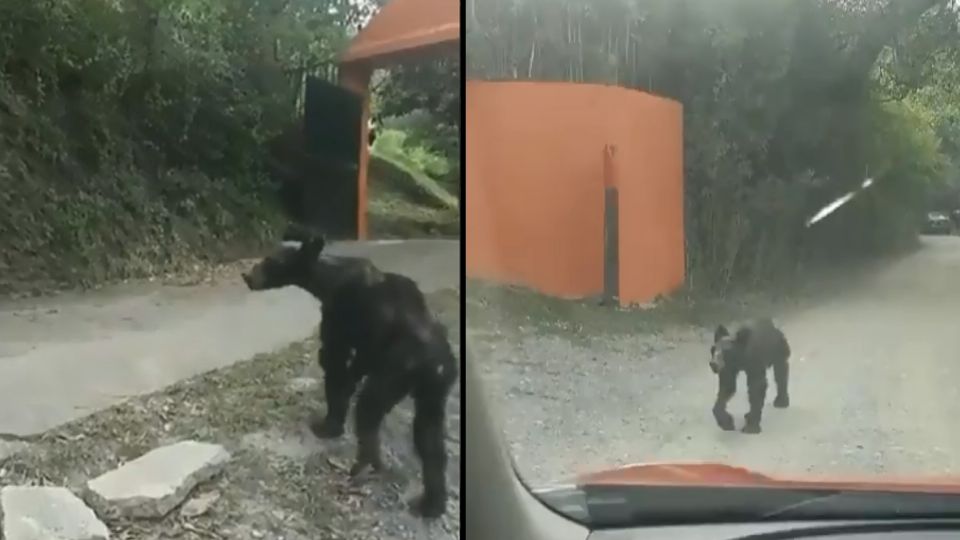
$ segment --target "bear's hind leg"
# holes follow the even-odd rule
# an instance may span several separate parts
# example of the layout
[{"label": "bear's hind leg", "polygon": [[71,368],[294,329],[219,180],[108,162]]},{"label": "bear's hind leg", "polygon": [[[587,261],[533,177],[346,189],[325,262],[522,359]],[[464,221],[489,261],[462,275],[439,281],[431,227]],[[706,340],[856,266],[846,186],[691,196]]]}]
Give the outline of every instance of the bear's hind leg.
[{"label": "bear's hind leg", "polygon": [[787,360],[774,364],[773,368],[777,394],[773,402],[774,407],[779,408],[788,408],[790,403],[788,390],[789,366]]},{"label": "bear's hind leg", "polygon": [[750,407],[749,411],[745,416],[745,424],[742,430],[743,433],[756,434],[761,432],[760,423],[768,384],[766,370],[757,370],[747,373],[748,398]]}]

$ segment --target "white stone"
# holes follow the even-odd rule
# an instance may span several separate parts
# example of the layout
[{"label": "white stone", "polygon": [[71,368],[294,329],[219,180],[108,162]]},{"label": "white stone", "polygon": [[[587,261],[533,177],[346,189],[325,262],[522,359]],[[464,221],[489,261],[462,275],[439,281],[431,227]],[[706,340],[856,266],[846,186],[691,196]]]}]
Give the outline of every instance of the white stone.
[{"label": "white stone", "polygon": [[12,441],[0,440],[0,463],[2,463],[11,457],[29,448],[30,444],[19,441]]},{"label": "white stone", "polygon": [[311,391],[319,387],[320,381],[312,377],[298,377],[290,380],[288,384],[289,389],[294,392],[300,392]]},{"label": "white stone", "polygon": [[87,485],[87,502],[102,515],[133,517],[163,517],[180,504],[198,484],[210,479],[219,473],[230,458],[230,454],[220,445],[191,441],[184,441],[155,449],[132,461],[89,481]]},{"label": "white stone", "polygon": [[3,532],[4,540],[107,540],[111,537],[105,524],[99,520],[93,511],[68,489],[58,487],[6,486],[0,494],[2,500]]},{"label": "white stone", "polygon": [[299,461],[303,461],[322,448],[317,444],[315,436],[303,425],[299,432],[285,432],[277,430],[260,431],[246,434],[241,439],[241,444],[261,452],[265,452],[288,459]]},{"label": "white stone", "polygon": [[211,491],[196,496],[182,505],[180,511],[181,516],[187,518],[192,518],[203,515],[208,512],[221,496],[219,491]]}]

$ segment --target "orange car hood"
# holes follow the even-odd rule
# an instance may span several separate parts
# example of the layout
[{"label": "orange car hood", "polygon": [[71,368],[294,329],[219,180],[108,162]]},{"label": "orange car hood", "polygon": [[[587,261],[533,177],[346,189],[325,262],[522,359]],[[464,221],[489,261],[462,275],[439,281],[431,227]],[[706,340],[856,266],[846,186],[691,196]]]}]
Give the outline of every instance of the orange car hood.
[{"label": "orange car hood", "polygon": [[629,465],[608,470],[580,475],[576,480],[579,485],[609,485],[713,487],[777,488],[795,490],[818,490],[911,492],[960,494],[960,476],[914,477],[870,476],[855,477],[847,476],[816,477],[804,476],[800,478],[762,474],[743,468],[717,463],[649,463]]}]

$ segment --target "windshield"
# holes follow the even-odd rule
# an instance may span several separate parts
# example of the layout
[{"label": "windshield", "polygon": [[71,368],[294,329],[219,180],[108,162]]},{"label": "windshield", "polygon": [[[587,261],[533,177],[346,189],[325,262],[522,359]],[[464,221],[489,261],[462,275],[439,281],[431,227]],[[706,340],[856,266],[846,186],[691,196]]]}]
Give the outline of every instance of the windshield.
[{"label": "windshield", "polygon": [[[956,236],[960,193],[960,45],[958,5],[950,0],[698,0],[520,0],[513,2],[466,1],[466,321],[467,353],[477,362],[501,418],[517,473],[542,495],[555,485],[618,489],[609,499],[651,512],[670,519],[718,517],[733,504],[741,515],[780,517],[779,508],[799,501],[732,487],[808,490],[817,497],[848,490],[915,492],[953,489],[960,466],[960,432],[953,428],[960,411],[957,315],[960,305],[960,237]],[[846,511],[896,514],[895,504],[861,496]],[[960,500],[951,496],[935,511],[960,514]],[[676,486],[712,488],[677,497]],[[826,516],[828,504],[816,504],[808,515]]]}]

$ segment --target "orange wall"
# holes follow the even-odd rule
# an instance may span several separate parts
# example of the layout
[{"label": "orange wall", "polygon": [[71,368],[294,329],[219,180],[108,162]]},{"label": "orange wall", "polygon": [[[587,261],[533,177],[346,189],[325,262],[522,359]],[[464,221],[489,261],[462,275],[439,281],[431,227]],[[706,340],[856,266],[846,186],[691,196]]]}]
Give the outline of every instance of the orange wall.
[{"label": "orange wall", "polygon": [[620,196],[620,286],[622,302],[646,301],[683,283],[682,163],[681,108],[676,102],[617,87],[568,83],[467,81],[466,97],[466,241],[467,273],[471,277],[523,285],[545,293],[565,297],[583,297],[601,294],[603,277],[603,147],[608,144],[615,145]]},{"label": "orange wall", "polygon": [[489,83],[468,81],[466,92],[466,220],[467,270],[469,276],[528,286],[546,293],[567,297],[577,297],[598,294],[602,287],[602,210],[603,206],[602,155],[598,152],[586,152],[578,135],[586,125],[597,124],[586,103],[571,108],[560,99],[546,99],[539,83]]},{"label": "orange wall", "polygon": [[619,194],[619,224],[620,300],[622,304],[649,301],[659,294],[672,292],[683,284],[685,270],[683,206],[683,165],[682,106],[674,101],[634,91],[622,90],[630,95],[631,112],[621,116],[624,142],[617,142],[616,165]]},{"label": "orange wall", "polygon": [[461,2],[457,0],[389,0],[370,20],[367,24],[351,42],[347,50],[341,57],[341,62],[352,62],[360,60],[371,60],[382,66],[381,57],[388,56],[405,51],[417,50],[441,43],[452,43],[458,46],[460,38],[460,14]]}]

